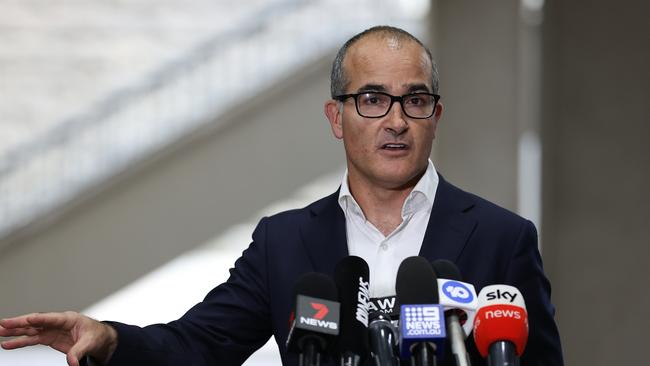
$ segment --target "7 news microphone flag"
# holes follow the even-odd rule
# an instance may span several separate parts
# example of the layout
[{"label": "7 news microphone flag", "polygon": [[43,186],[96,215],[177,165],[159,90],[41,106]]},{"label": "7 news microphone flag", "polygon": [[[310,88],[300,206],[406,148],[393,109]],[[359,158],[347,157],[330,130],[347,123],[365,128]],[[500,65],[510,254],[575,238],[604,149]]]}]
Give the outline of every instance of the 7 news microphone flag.
[{"label": "7 news microphone flag", "polygon": [[333,280],[327,275],[312,272],[301,276],[296,282],[294,289],[294,309],[290,317],[290,329],[286,343],[288,351],[299,354],[299,361],[301,366],[319,366],[322,358],[326,358],[332,352],[332,348],[339,333],[339,307],[337,290]]}]

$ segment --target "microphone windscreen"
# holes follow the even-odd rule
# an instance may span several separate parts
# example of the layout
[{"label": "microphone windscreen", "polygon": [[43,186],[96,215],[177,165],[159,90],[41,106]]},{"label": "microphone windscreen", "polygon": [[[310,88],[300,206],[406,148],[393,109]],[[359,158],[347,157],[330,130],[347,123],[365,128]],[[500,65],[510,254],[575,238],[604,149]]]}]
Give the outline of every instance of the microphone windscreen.
[{"label": "microphone windscreen", "polygon": [[524,300],[518,289],[512,286],[504,285],[491,285],[483,288],[478,295],[478,310],[474,322],[474,338],[477,348],[483,357],[487,357],[490,345],[498,341],[509,341],[515,345],[517,355],[522,356],[528,337],[528,327],[527,314]]},{"label": "microphone windscreen", "polygon": [[442,278],[447,279],[458,281],[463,281],[460,271],[456,265],[452,262],[448,260],[443,259],[439,259],[432,262],[432,265],[436,274],[438,278]]},{"label": "microphone windscreen", "polygon": [[403,260],[399,267],[396,280],[396,293],[397,301],[401,304],[436,304],[439,302],[437,282],[437,277],[429,261],[422,257],[416,256],[412,256]]},{"label": "microphone windscreen", "polygon": [[306,346],[310,344],[316,347],[318,352],[324,352],[324,356],[329,354],[339,332],[340,318],[340,305],[338,301],[338,292],[333,280],[326,274],[311,272],[298,277],[293,289],[294,294],[292,311],[289,317],[289,331],[286,342],[287,350],[293,353],[303,352]]},{"label": "microphone windscreen", "polygon": [[332,279],[328,276],[324,274],[315,272],[304,273],[301,277],[299,277],[294,286],[294,300],[298,294],[332,301],[338,301],[338,294],[336,286]]},{"label": "microphone windscreen", "polygon": [[473,284],[462,282],[462,276],[459,269],[453,262],[443,259],[439,259],[432,262],[432,265],[438,277],[439,296],[440,304],[444,306],[447,315],[456,314],[459,322],[463,329],[463,334],[466,338],[472,332],[474,319],[477,307],[477,297]]},{"label": "microphone windscreen", "polygon": [[443,357],[446,334],[445,325],[444,310],[442,306],[438,304],[439,299],[437,279],[433,268],[428,260],[422,257],[413,256],[403,260],[399,267],[396,280],[396,294],[397,300],[400,304],[400,317],[399,321],[400,333],[400,358],[405,359],[410,359],[419,354],[418,349],[432,349],[437,357]]},{"label": "microphone windscreen", "polygon": [[339,291],[339,301],[341,305],[340,320],[341,324],[338,342],[340,353],[351,352],[358,355],[366,355],[368,347],[368,336],[367,332],[368,320],[369,292],[369,267],[365,260],[356,256],[349,256],[342,259],[337,265],[335,272],[335,282]]}]

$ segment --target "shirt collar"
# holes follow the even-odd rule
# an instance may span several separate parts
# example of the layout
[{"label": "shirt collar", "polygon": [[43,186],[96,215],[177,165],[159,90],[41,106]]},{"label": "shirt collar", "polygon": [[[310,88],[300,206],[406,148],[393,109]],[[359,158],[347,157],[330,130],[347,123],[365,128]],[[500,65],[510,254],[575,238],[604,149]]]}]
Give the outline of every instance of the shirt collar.
[{"label": "shirt collar", "polygon": [[[429,158],[427,168],[424,174],[407,197],[402,208],[402,218],[405,218],[421,210],[431,210],[439,182],[439,177],[431,160]],[[341,184],[338,200],[339,205],[346,214],[350,212],[366,219],[360,207],[350,192],[348,182],[348,172],[346,168]]]}]

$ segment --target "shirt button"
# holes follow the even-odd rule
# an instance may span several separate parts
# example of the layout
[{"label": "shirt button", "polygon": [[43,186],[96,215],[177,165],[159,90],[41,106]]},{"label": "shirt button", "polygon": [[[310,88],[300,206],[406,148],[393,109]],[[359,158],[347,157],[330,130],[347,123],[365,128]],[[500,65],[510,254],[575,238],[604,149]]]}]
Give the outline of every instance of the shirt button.
[{"label": "shirt button", "polygon": [[387,251],[388,249],[388,245],[386,243],[382,243],[384,244],[380,244],[382,245],[380,246],[382,250]]}]

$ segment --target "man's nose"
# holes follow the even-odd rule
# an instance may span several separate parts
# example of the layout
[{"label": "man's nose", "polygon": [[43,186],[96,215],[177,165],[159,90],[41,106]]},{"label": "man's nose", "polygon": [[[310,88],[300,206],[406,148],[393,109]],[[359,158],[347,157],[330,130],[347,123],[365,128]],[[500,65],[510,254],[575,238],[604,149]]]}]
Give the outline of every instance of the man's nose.
[{"label": "man's nose", "polygon": [[407,116],[405,114],[399,101],[395,100],[392,104],[389,112],[386,119],[386,128],[389,132],[399,135],[405,132],[408,128]]}]

